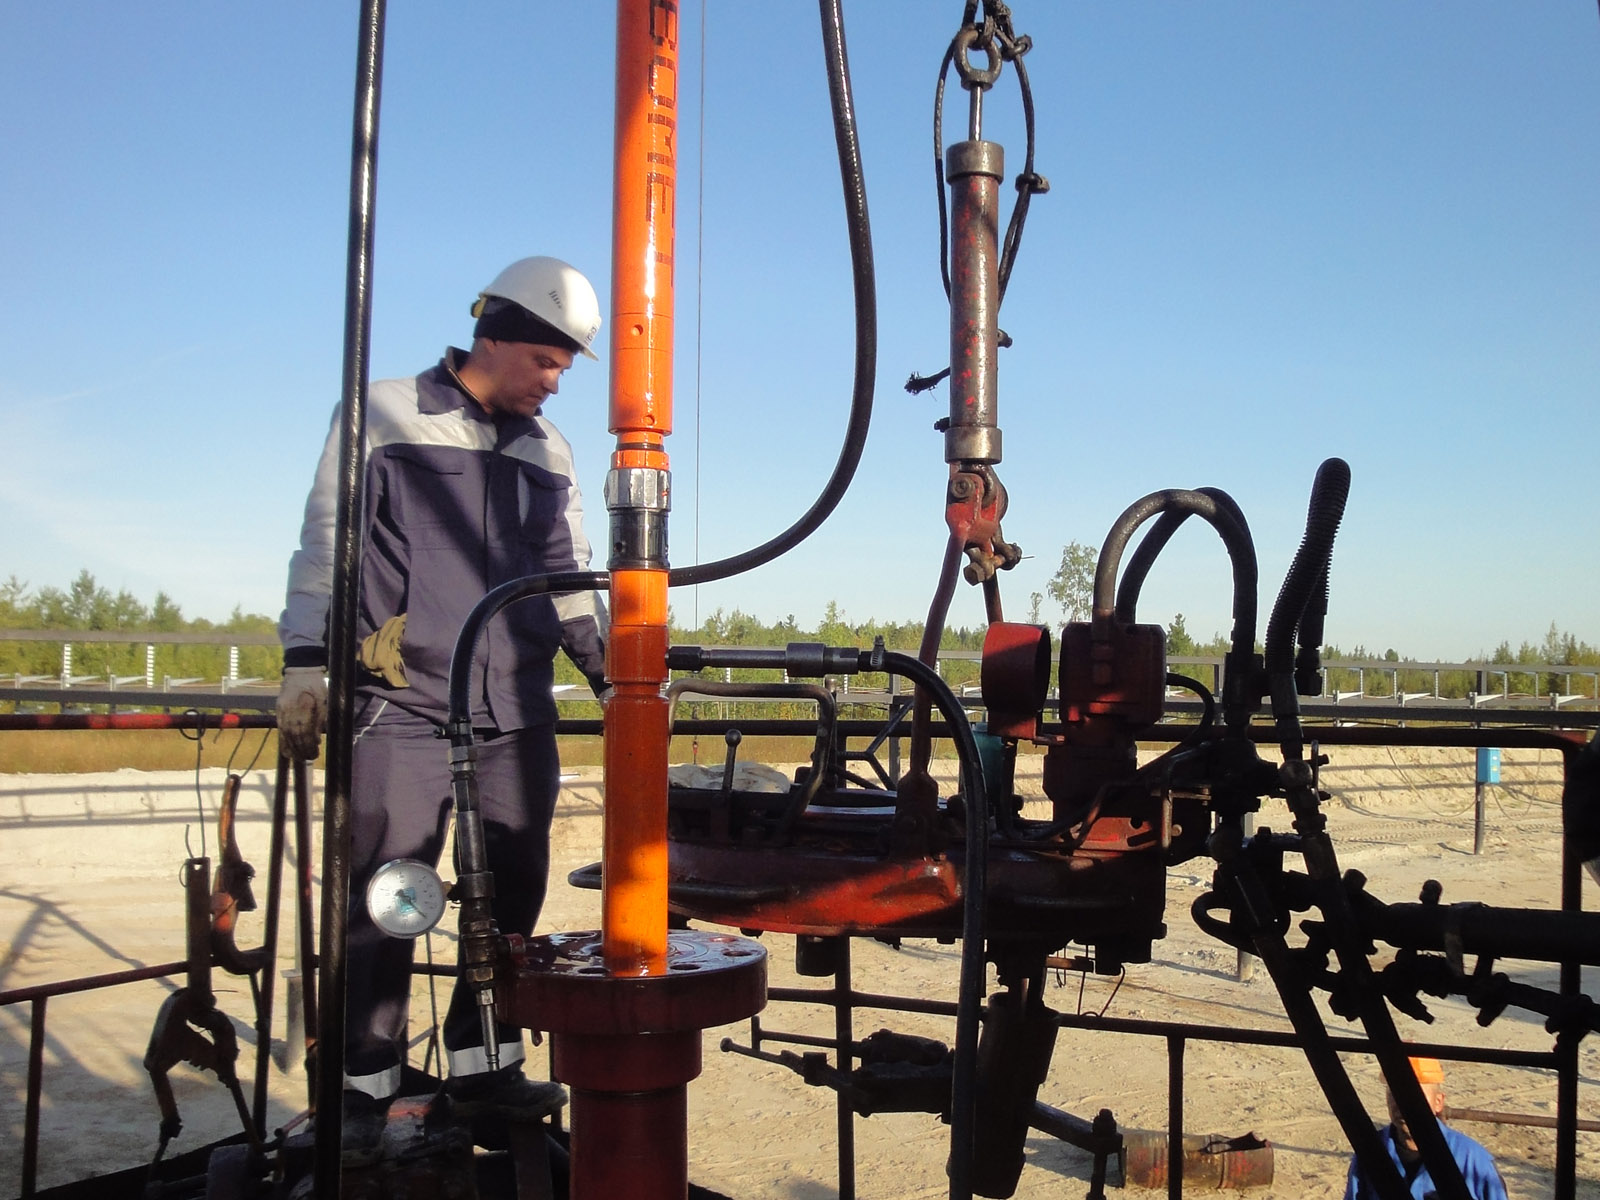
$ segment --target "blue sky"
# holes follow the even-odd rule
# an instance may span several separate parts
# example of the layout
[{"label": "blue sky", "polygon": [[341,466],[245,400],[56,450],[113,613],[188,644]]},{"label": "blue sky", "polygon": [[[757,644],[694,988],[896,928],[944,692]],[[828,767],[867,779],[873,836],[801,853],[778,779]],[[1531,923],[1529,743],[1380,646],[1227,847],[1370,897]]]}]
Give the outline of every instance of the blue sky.
[{"label": "blue sky", "polygon": [[[1034,205],[1001,320],[1017,344],[1001,356],[999,409],[1011,510],[1004,529],[1031,557],[1004,580],[1008,615],[1022,618],[1070,539],[1096,545],[1124,506],[1157,487],[1216,485],[1235,495],[1256,531],[1266,609],[1300,538],[1311,475],[1328,454],[1348,459],[1355,479],[1335,559],[1328,639],[1444,660],[1541,637],[1550,624],[1600,643],[1600,570],[1593,523],[1600,363],[1600,20],[1592,3],[1013,4],[1038,104],[1038,168],[1053,185]],[[89,3],[9,6],[1,19],[0,352],[0,576],[63,587],[81,568],[148,601],[165,588],[191,617],[277,611],[311,468],[338,397],[357,4],[293,1],[266,6]],[[853,345],[848,260],[815,5],[709,3],[701,113],[701,6],[684,3],[672,562],[716,559],[764,541],[809,506],[835,462],[848,406]],[[470,336],[469,301],[509,259],[555,253],[608,280],[613,18],[609,6],[523,3],[391,5],[381,117],[372,374],[412,375]],[[812,625],[833,598],[851,619],[917,620],[926,612],[943,543],[942,390],[913,399],[900,384],[942,366],[947,350],[931,163],[933,85],[960,3],[846,0],[845,12],[878,264],[880,343],[875,421],[855,489],[806,547],[745,577],[672,595],[680,621],[731,608]],[[1140,617],[1165,623],[1180,610],[1198,635],[1228,628],[1228,568],[1215,537],[1186,527],[1150,576]],[[578,448],[593,538],[604,539],[605,365],[579,363],[547,410]],[[1015,79],[1008,75],[986,106],[986,131],[1018,170],[1023,149]],[[951,623],[980,624],[981,600],[963,584]]]}]

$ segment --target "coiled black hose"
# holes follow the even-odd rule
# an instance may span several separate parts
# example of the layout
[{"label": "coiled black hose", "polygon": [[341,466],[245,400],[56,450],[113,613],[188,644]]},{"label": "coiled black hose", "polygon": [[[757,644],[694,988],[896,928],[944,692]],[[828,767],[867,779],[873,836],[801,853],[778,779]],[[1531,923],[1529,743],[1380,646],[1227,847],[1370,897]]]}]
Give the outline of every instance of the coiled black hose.
[{"label": "coiled black hose", "polygon": [[856,317],[854,383],[845,441],[830,479],[814,503],[790,528],[760,546],[716,562],[672,569],[669,573],[669,586],[694,585],[724,579],[758,567],[795,547],[823,523],[842,499],[860,462],[870,424],[876,372],[877,332],[875,277],[869,215],[854,112],[840,0],[819,0],[831,103],[849,233]]},{"label": "coiled black hose", "polygon": [[[1334,543],[1348,497],[1351,475],[1348,463],[1336,457],[1326,460],[1319,468],[1312,487],[1305,534],[1279,592],[1268,623],[1265,645],[1265,663],[1274,719],[1284,760],[1300,760],[1303,754],[1298,697],[1295,676],[1295,641],[1299,634],[1303,654],[1308,646],[1312,656],[1318,653],[1327,603],[1327,583]],[[1308,610],[1319,608],[1310,621],[1306,621]],[[1318,643],[1308,643],[1313,632]]]}]

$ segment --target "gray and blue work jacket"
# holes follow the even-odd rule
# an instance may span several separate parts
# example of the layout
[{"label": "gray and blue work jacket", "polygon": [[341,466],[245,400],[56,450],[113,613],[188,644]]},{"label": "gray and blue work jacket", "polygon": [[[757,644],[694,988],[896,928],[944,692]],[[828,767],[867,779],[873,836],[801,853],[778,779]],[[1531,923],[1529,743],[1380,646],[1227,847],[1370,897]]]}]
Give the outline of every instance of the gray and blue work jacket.
[{"label": "gray and blue work jacket", "polygon": [[[448,675],[454,644],[470,611],[488,590],[530,574],[588,569],[590,554],[570,444],[548,419],[490,415],[466,393],[455,372],[465,355],[453,347],[439,364],[412,379],[376,381],[369,390],[357,644],[399,615],[406,616],[401,647],[407,686],[397,687],[358,666],[357,690],[442,725],[448,717]],[[515,602],[487,623],[479,640],[473,674],[474,727],[504,731],[554,724],[553,659],[564,648],[598,695],[603,688],[607,616],[602,597],[591,591],[558,596],[534,596]],[[291,557],[286,606],[279,624],[285,667],[326,665],[334,553],[339,427],[337,410],[306,506],[300,549]]]}]

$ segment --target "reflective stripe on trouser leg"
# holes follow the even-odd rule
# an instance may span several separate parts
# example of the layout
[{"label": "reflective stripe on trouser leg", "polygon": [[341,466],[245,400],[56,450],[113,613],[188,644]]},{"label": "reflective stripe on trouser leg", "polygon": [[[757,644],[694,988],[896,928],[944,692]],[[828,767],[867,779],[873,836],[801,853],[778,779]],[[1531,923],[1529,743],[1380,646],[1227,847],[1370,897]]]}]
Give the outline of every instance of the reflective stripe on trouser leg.
[{"label": "reflective stripe on trouser leg", "polygon": [[394,1096],[399,1090],[401,1079],[401,1067],[397,1065],[369,1074],[354,1076],[348,1074],[344,1075],[344,1089],[361,1092],[377,1100],[387,1100]]},{"label": "reflective stripe on trouser leg", "polygon": [[[437,863],[444,842],[450,805],[448,765],[432,724],[390,707],[376,723],[357,719],[362,734],[353,747],[351,802],[351,875],[347,933],[347,978],[346,1071],[356,1080],[398,1069],[405,1060],[414,942],[385,936],[372,922],[365,905],[366,886],[380,865],[404,856]],[[368,699],[368,710],[379,706]]]},{"label": "reflective stripe on trouser leg", "polygon": [[[451,1078],[484,1073],[489,1070],[487,1056],[482,1046],[474,1046],[456,1050],[448,1050],[446,1057]],[[522,1063],[525,1058],[525,1047],[519,1036],[519,1040],[512,1042],[503,1041],[499,1043],[499,1066],[503,1068]]]}]

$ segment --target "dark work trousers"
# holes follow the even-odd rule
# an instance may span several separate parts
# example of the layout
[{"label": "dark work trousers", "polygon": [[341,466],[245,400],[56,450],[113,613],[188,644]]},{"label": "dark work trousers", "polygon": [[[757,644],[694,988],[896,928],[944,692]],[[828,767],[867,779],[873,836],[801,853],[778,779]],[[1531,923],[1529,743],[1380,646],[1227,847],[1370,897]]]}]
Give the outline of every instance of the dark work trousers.
[{"label": "dark work trousers", "polygon": [[[346,1077],[386,1081],[374,1094],[393,1094],[405,1056],[413,941],[388,937],[375,927],[364,904],[367,886],[376,869],[395,858],[408,857],[437,865],[453,813],[447,744],[430,722],[380,701],[362,697],[357,704],[352,765],[350,896],[347,943]],[[489,868],[495,879],[494,917],[500,933],[532,934],[545,895],[549,856],[549,831],[559,784],[559,763],[553,728],[540,727],[502,733],[480,733],[476,740],[480,803]],[[470,987],[457,986],[443,1028],[447,1051],[483,1045],[481,1023]]]}]

